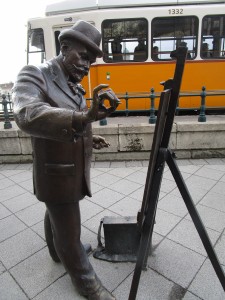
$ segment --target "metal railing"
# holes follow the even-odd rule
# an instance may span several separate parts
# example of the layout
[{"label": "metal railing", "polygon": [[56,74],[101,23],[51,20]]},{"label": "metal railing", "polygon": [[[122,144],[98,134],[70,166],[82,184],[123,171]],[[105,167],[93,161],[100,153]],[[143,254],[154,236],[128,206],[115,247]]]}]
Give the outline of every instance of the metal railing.
[{"label": "metal railing", "polygon": [[[123,101],[125,101],[125,109],[121,110],[117,108],[116,112],[114,112],[115,115],[124,114],[128,117],[132,113],[136,113],[136,114],[145,112],[145,113],[149,114],[149,124],[156,124],[156,115],[157,111],[155,103],[155,99],[160,98],[161,92],[155,92],[154,88],[151,88],[149,93],[127,93],[126,91],[124,95],[118,95],[118,98]],[[179,99],[185,97],[199,97],[199,106],[190,108],[179,108],[179,102],[176,111],[177,115],[181,111],[185,110],[192,111],[199,111],[198,122],[206,122],[206,111],[212,109],[216,109],[206,105],[206,98],[213,96],[220,97],[225,95],[225,90],[214,90],[206,91],[206,89],[203,85],[201,91],[185,92],[180,93]],[[0,95],[0,121],[4,121],[4,129],[8,129],[12,128],[11,120],[13,120],[13,107],[11,99],[11,95],[9,93]],[[135,99],[149,99],[149,108],[141,110],[135,110],[129,109],[130,102]],[[224,112],[225,112],[225,97],[224,99],[224,105],[215,108]],[[100,125],[107,125],[107,119],[105,119],[100,121]],[[90,102],[93,98],[87,98],[87,101]]]}]

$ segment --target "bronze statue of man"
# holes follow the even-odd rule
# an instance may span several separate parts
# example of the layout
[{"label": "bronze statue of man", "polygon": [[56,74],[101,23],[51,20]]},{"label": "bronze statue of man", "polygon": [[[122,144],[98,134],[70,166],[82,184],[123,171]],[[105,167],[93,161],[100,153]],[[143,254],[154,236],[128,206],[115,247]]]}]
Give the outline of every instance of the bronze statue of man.
[{"label": "bronze statue of man", "polygon": [[[87,108],[83,89],[79,82],[88,74],[90,66],[97,58],[102,56],[102,52],[99,47],[101,39],[101,34],[95,27],[88,23],[80,20],[69,29],[64,30],[59,34],[60,54],[56,57],[39,66],[26,66],[20,71],[13,89],[14,112],[16,122],[21,129],[31,135],[33,151],[33,172],[34,192],[38,200],[45,202],[50,219],[57,254],[71,278],[79,293],[91,300],[111,300],[116,299],[101,283],[89,261],[88,257],[80,240],[81,226],[79,203],[86,195],[91,197],[90,180],[90,172],[92,148],[100,149],[109,145],[101,136],[92,136],[91,123],[104,118],[114,111],[118,105],[118,99],[111,89],[104,89],[108,85],[98,85],[93,92],[93,100],[90,109]],[[109,100],[110,107],[106,108],[103,103],[104,98]]]}]

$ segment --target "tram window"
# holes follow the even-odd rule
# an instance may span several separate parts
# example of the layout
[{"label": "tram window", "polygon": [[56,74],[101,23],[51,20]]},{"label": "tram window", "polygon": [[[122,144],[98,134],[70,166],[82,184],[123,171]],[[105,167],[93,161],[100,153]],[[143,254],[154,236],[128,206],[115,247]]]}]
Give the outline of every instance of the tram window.
[{"label": "tram window", "polygon": [[102,26],[103,55],[103,60],[108,63],[127,61],[132,62],[143,61],[147,60],[148,56],[148,23],[146,19],[142,18],[140,19],[127,19],[105,20],[103,21]]},{"label": "tram window", "polygon": [[43,29],[41,28],[37,28],[35,29],[30,29],[28,32],[28,48],[27,55],[28,53],[27,59],[27,63],[36,65],[44,62],[45,60],[45,51],[44,36]]},{"label": "tram window", "polygon": [[202,25],[202,33],[201,46],[201,50],[200,54],[203,59],[212,59],[216,58],[225,59],[225,15],[209,15],[211,16],[206,16],[203,18]]},{"label": "tram window", "polygon": [[187,59],[194,59],[197,54],[197,49],[198,23],[198,18],[194,16],[186,16],[180,17],[166,17],[154,18],[152,21],[152,44],[151,57],[154,61],[159,60],[171,60],[170,54],[175,49],[180,46],[184,46],[188,47],[188,54]]},{"label": "tram window", "polygon": [[60,44],[58,39],[60,32],[59,30],[58,30],[54,32],[55,39],[56,51],[56,55],[59,55],[60,51]]}]

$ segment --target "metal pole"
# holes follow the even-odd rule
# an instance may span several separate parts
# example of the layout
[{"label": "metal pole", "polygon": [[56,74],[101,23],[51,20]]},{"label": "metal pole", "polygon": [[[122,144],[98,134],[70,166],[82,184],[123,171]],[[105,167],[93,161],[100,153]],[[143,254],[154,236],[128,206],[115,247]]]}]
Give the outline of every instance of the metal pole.
[{"label": "metal pole", "polygon": [[6,96],[4,93],[2,96],[3,101],[2,99],[2,102],[4,114],[5,123],[4,124],[4,129],[8,129],[12,128],[12,125],[10,121],[8,109],[7,106],[9,102],[10,104],[10,102],[6,100]]},{"label": "metal pole", "polygon": [[198,118],[198,122],[206,122],[206,117],[205,112],[206,106],[205,108],[205,103],[206,91],[205,93],[206,88],[204,85],[202,88],[201,96],[201,100],[200,113]]},{"label": "metal pole", "polygon": [[125,93],[125,98],[124,96],[126,105],[125,112],[127,118],[129,113],[128,105],[129,95],[128,97],[128,92]]},{"label": "metal pole", "polygon": [[151,104],[150,111],[149,124],[154,124],[156,123],[155,108],[155,99],[156,97],[154,92],[154,88],[151,88],[150,93]]}]

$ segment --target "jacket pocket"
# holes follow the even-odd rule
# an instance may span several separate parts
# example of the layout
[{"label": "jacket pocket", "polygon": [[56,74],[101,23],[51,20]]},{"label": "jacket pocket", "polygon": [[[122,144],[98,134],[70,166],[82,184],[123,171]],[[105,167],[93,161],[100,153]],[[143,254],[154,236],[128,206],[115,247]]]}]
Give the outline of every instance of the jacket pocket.
[{"label": "jacket pocket", "polygon": [[45,174],[50,175],[67,176],[71,176],[75,175],[75,164],[52,164],[46,163],[45,166]]}]

